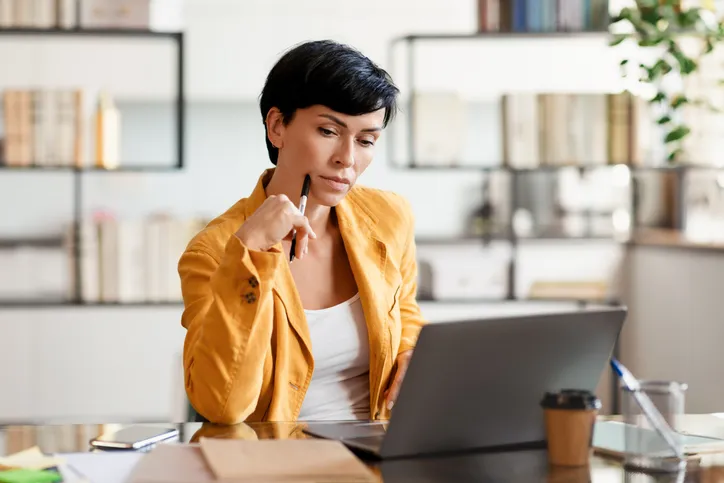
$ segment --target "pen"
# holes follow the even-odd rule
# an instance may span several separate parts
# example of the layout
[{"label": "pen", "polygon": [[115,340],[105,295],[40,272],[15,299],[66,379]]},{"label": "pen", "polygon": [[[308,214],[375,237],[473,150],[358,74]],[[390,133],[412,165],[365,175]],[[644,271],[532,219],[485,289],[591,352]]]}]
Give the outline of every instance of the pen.
[{"label": "pen", "polygon": [[[307,199],[310,187],[311,179],[307,173],[304,180],[300,200],[299,209],[302,215],[304,215],[306,206]],[[296,229],[294,229],[293,234],[290,252],[290,262],[294,260],[294,256],[296,244]]]},{"label": "pen", "polygon": [[624,385],[632,394],[646,417],[654,428],[666,442],[680,460],[684,458],[683,452],[676,442],[676,434],[663,417],[646,393],[642,391],[639,381],[633,375],[629,370],[614,358],[612,358],[610,363],[614,371],[620,378]]}]

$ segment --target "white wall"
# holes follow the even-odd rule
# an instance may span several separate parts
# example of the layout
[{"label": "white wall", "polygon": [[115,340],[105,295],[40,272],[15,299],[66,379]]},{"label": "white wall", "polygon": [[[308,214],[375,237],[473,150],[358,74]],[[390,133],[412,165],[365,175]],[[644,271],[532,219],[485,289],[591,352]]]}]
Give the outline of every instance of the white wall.
[{"label": "white wall", "polygon": [[687,383],[689,387],[686,396],[686,411],[693,413],[721,412],[724,408],[724,387],[721,383],[724,372],[724,356],[721,349],[721,342],[724,338],[724,299],[721,294],[724,283],[724,253],[719,250],[665,248],[639,246],[631,249],[626,258],[626,299],[630,312],[622,334],[621,353],[622,362],[640,378],[673,380]]},{"label": "white wall", "polygon": [[[391,68],[388,52],[390,38],[417,32],[472,32],[476,26],[475,0],[371,0],[360,5],[322,0],[186,0],[187,40],[186,74],[188,79],[187,168],[182,172],[143,174],[86,174],[84,184],[84,212],[105,208],[123,217],[143,216],[155,211],[168,211],[183,216],[214,216],[251,191],[261,171],[268,166],[261,121],[255,102],[267,71],[282,51],[301,40],[328,37],[351,43],[385,67]],[[175,372],[184,334],[179,321],[181,307],[124,309],[102,308],[0,309],[0,419],[34,420],[49,419],[108,421],[132,418],[164,419],[178,414]],[[101,44],[75,39],[45,43],[26,37],[17,39],[0,38],[0,59],[17,67],[0,70],[0,88],[21,84],[56,86],[72,84],[71,74],[76,74],[84,85],[114,87],[124,109],[124,151],[132,162],[168,162],[173,144],[169,124],[169,91],[174,80],[167,75],[175,65],[168,42],[152,48],[152,41],[134,41],[135,51],[118,44],[111,59],[87,60],[108,52]],[[362,179],[363,184],[397,191],[411,199],[419,235],[452,236],[464,232],[468,213],[479,201],[483,174],[471,172],[413,172],[396,170],[387,165],[383,140],[376,160]],[[72,205],[72,179],[69,173],[0,172],[0,236],[55,235],[70,220]],[[427,75],[447,72],[450,80],[479,85],[483,89],[475,127],[480,133],[480,159],[500,161],[497,119],[497,102],[490,97],[537,55],[526,43],[501,44],[512,71],[506,72],[498,57],[479,52],[473,58],[457,57],[461,62],[447,71],[432,61],[420,77],[439,88],[443,79]],[[600,63],[605,41],[584,40],[581,45],[558,41],[544,45],[555,68],[546,72],[544,85],[554,90],[554,72],[563,89],[580,80],[583,91],[595,89],[611,78],[610,65]],[[557,262],[543,264],[539,271],[554,275],[561,270],[559,263],[570,267],[583,266],[578,258],[616,257],[611,245],[553,253]],[[492,310],[464,305],[453,307],[429,306],[433,318]],[[399,62],[393,74],[407,96]],[[530,258],[547,257],[537,247]],[[449,60],[450,53],[438,52],[436,58]],[[585,70],[585,78],[569,76]],[[78,46],[72,56],[69,43]]]},{"label": "white wall", "polygon": [[184,334],[180,321],[181,306],[149,309],[131,308],[118,309],[98,308],[71,309],[59,308],[0,310],[0,380],[3,386],[0,402],[0,421],[24,421],[105,422],[135,419],[150,420],[166,420],[175,414],[180,414],[183,392],[180,359]]},{"label": "white wall", "polygon": [[[93,308],[75,309],[59,308],[0,310],[0,382],[3,394],[0,400],[0,424],[12,422],[49,422],[98,423],[135,421],[182,421],[185,417],[185,398],[183,387],[181,356],[185,332],[180,323],[181,306],[158,308]],[[423,315],[433,323],[448,320],[576,310],[575,303],[538,303],[450,304],[421,303]]]}]

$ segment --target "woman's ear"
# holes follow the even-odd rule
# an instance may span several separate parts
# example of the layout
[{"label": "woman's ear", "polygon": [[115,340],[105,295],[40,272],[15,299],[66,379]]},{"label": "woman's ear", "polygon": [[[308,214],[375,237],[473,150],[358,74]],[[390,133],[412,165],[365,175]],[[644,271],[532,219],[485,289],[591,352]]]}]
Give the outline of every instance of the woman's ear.
[{"label": "woman's ear", "polygon": [[283,147],[284,130],[285,126],[283,120],[283,116],[280,110],[273,106],[268,112],[266,116],[266,125],[267,135],[272,145],[278,149]]}]

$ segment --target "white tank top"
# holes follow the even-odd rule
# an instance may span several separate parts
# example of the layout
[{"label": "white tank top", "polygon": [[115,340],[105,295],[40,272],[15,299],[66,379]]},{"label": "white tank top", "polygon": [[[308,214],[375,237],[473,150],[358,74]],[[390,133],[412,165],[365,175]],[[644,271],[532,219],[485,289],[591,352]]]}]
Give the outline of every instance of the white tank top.
[{"label": "white tank top", "polygon": [[330,308],[315,310],[305,310],[310,335],[315,369],[299,415],[298,420],[348,420],[369,419],[369,345],[367,327],[358,293],[350,299]]}]

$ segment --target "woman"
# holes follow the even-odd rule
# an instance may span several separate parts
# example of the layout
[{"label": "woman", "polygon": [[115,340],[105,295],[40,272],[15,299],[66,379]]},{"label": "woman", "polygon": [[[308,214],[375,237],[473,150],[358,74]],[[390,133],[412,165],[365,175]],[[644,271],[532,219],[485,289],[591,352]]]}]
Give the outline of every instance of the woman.
[{"label": "woman", "polygon": [[[398,195],[354,185],[372,160],[376,143],[395,111],[398,92],[386,72],[349,47],[328,41],[304,43],[284,54],[268,75],[260,100],[270,161],[277,166],[262,174],[254,191],[212,222],[190,242],[178,265],[185,306],[181,324],[188,330],[184,347],[185,387],[193,408],[210,422],[230,424],[258,420],[388,419],[423,321],[416,300],[416,268],[413,219],[409,205]],[[310,175],[311,186],[304,215],[298,209],[304,176]],[[294,261],[290,262],[292,231],[297,237]]]}]

